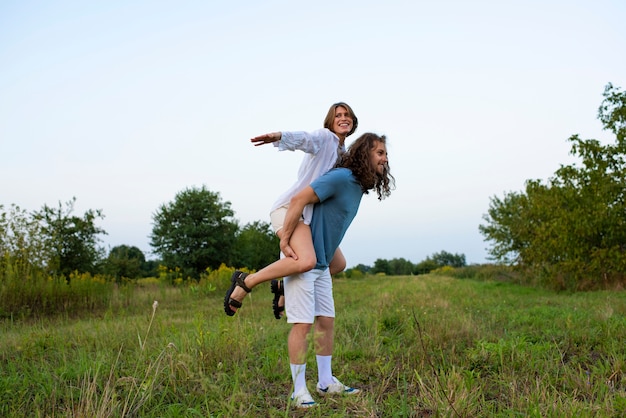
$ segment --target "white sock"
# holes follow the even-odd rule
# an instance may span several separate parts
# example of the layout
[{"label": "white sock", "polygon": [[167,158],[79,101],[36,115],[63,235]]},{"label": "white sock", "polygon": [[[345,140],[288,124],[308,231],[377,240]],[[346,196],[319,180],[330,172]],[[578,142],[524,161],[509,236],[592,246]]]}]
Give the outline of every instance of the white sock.
[{"label": "white sock", "polygon": [[326,356],[316,355],[316,359],[318,368],[318,382],[320,387],[324,388],[328,387],[332,383],[334,383],[331,364],[332,359],[332,355]]},{"label": "white sock", "polygon": [[292,379],[294,384],[294,394],[298,394],[302,391],[307,390],[306,385],[305,373],[306,371],[306,364],[290,364],[291,371],[292,375]]}]

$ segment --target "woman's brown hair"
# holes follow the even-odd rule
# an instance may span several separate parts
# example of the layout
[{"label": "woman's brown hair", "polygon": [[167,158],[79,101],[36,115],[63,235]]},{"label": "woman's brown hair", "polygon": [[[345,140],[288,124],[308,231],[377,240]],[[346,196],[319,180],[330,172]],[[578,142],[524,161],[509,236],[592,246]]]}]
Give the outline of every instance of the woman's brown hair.
[{"label": "woman's brown hair", "polygon": [[339,102],[334,104],[330,107],[324,121],[323,127],[328,129],[334,132],[333,129],[333,125],[335,117],[336,107],[344,107],[349,113],[353,123],[352,128],[347,134],[346,137],[351,135],[356,131],[358,124],[358,120],[351,107],[343,102]]}]

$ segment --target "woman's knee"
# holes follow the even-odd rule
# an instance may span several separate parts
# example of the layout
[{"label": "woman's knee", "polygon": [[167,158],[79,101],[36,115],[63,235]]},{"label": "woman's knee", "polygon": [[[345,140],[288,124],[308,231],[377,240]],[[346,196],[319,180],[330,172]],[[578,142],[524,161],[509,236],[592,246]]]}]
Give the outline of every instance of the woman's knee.
[{"label": "woman's knee", "polygon": [[300,257],[298,261],[298,273],[304,273],[309,271],[316,267],[317,261],[315,254],[311,255],[307,254]]},{"label": "woman's knee", "polygon": [[341,251],[337,250],[337,251],[334,256],[330,263],[329,267],[331,275],[334,275],[339,273],[345,270],[346,266],[346,260]]}]

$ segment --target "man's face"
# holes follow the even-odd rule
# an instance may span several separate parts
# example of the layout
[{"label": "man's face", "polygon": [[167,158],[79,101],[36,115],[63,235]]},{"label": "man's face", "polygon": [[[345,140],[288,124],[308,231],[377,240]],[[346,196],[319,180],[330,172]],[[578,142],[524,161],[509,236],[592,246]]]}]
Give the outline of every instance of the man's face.
[{"label": "man's face", "polygon": [[335,117],[333,123],[333,131],[341,138],[345,138],[352,129],[353,125],[353,120],[348,111],[345,107],[341,106],[337,106],[335,110]]},{"label": "man's face", "polygon": [[380,141],[376,141],[376,145],[370,152],[370,159],[373,169],[380,175],[384,175],[388,161],[387,154],[386,145]]}]

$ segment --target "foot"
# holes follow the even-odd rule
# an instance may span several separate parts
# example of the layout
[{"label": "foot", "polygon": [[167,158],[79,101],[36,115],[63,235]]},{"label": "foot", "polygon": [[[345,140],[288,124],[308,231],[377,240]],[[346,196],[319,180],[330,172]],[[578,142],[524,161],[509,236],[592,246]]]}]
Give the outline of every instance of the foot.
[{"label": "foot", "polygon": [[282,318],[284,314],[285,308],[285,296],[283,295],[282,294],[279,298],[277,305],[280,312],[280,318],[276,318],[278,319]]},{"label": "foot", "polygon": [[313,399],[310,393],[306,389],[297,394],[292,394],[291,399],[292,404],[297,408],[310,408],[318,405]]},{"label": "foot", "polygon": [[229,316],[233,316],[242,305],[242,301],[246,294],[252,291],[245,283],[245,279],[248,274],[240,271],[235,271],[231,278],[231,285],[224,298],[224,307],[225,313]]},{"label": "foot", "polygon": [[332,383],[325,387],[321,387],[319,383],[317,385],[317,391],[320,395],[335,394],[353,395],[358,394],[361,390],[347,386],[340,382],[337,378],[333,376],[333,383]]},{"label": "foot", "polygon": [[275,279],[271,281],[271,291],[274,295],[273,302],[272,302],[274,317],[277,319],[281,319],[284,314],[285,306],[284,297],[284,284],[282,279],[278,280]]},{"label": "foot", "polygon": [[[238,286],[236,286],[233,291],[230,297],[231,300],[234,301],[239,302],[241,305],[243,301],[246,296],[247,296],[248,292],[245,291],[242,287]],[[238,306],[235,306],[235,312],[238,307]]]}]

